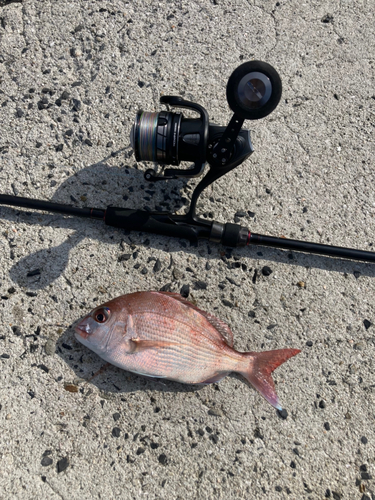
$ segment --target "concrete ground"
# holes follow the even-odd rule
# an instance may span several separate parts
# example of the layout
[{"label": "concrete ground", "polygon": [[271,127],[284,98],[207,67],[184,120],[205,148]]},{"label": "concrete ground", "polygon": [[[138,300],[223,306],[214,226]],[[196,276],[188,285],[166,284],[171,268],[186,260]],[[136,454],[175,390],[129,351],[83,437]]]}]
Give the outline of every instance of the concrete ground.
[{"label": "concrete ground", "polygon": [[[183,240],[117,230],[99,222],[1,206],[0,453],[0,499],[311,499],[375,500],[374,392],[375,384],[375,265],[258,247],[232,250],[204,242],[195,247]],[[254,232],[369,250],[374,250],[375,214],[374,132],[375,120],[375,25],[373,1],[221,0],[164,1],[25,0],[21,2],[0,1],[0,192],[61,202],[79,206],[184,209],[198,180],[149,184],[142,175],[150,165],[136,163],[129,142],[129,132],[137,110],[158,111],[160,95],[180,95],[206,107],[213,122],[224,126],[231,116],[225,97],[226,80],[238,65],[253,58],[269,62],[280,72],[284,93],[279,106],[268,118],[244,124],[251,130],[255,152],[249,160],[207,189],[200,201],[199,212],[222,222],[239,221]],[[168,289],[178,292],[189,284],[189,299],[232,326],[236,349],[260,351],[288,347],[300,348],[303,352],[275,371],[278,395],[286,411],[282,416],[235,374],[203,389],[144,378],[113,368],[87,381],[104,363],[75,339],[71,325],[97,305],[119,295],[135,291]]]}]

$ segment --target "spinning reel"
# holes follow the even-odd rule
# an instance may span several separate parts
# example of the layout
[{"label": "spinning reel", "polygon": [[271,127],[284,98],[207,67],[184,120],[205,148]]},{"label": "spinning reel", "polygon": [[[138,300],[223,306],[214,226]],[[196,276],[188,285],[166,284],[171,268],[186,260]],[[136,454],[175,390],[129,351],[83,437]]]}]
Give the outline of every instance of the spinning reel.
[{"label": "spinning reel", "polygon": [[[196,177],[201,175],[207,162],[211,169],[193,195],[190,212],[193,217],[197,198],[202,190],[214,181],[246,160],[253,151],[249,131],[241,128],[245,119],[253,120],[265,117],[273,111],[280,101],[282,89],[281,79],[275,69],[265,62],[253,61],[243,64],[234,71],[227,84],[227,100],[234,114],[227,127],[210,124],[207,111],[200,105],[175,96],[165,96],[160,99],[161,104],[167,105],[167,110],[156,113],[139,111],[131,131],[130,139],[137,161],[151,161],[158,164],[178,166],[181,161],[193,162],[192,166],[186,170],[175,168],[167,168],[159,174],[154,169],[148,169],[145,173],[145,179],[152,182],[161,180]],[[199,114],[199,118],[185,118],[182,113],[169,111],[169,107],[189,109]]]}]

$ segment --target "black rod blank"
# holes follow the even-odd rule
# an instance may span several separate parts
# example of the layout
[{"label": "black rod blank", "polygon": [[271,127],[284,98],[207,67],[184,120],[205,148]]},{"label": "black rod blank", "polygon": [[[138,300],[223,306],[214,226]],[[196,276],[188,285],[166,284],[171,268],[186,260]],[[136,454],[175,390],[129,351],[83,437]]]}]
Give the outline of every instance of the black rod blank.
[{"label": "black rod blank", "polygon": [[32,209],[60,213],[67,215],[98,219],[104,219],[105,214],[105,210],[89,208],[79,208],[68,205],[50,202],[48,201],[34,199],[0,194],[0,204],[15,206]]},{"label": "black rod blank", "polygon": [[348,248],[334,246],[296,240],[274,237],[252,233],[250,235],[248,244],[260,245],[263,246],[280,248],[289,250],[322,255],[347,259],[371,262],[375,262],[375,252],[366,251]]},{"label": "black rod blank", "polygon": [[[108,225],[125,229],[143,231],[175,237],[200,239],[210,239],[212,228],[217,223],[204,220],[195,220],[196,224],[185,221],[183,217],[163,212],[149,212],[140,210],[122,209],[111,207],[106,209],[88,208],[79,208],[68,205],[21,197],[0,194],[0,204],[59,213],[72,216],[76,216],[103,220]],[[375,262],[375,252],[366,251],[302,241],[256,234],[250,232],[243,242],[234,242],[231,246],[246,245],[256,245],[279,248],[307,253],[367,262]],[[235,224],[228,224],[232,227],[236,226],[237,233],[247,229]],[[208,228],[211,224],[211,233]]]}]

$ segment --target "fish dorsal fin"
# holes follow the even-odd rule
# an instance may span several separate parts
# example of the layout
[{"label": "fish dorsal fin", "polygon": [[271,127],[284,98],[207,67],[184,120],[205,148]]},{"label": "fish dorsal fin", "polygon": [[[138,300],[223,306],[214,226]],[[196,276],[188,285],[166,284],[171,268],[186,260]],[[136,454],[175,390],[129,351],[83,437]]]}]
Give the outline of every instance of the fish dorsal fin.
[{"label": "fish dorsal fin", "polygon": [[207,319],[207,320],[220,334],[223,338],[225,342],[228,346],[233,347],[233,334],[231,330],[227,324],[214,316],[200,309],[177,293],[169,292],[157,292],[168,296],[177,300],[183,304],[193,309],[198,312]]},{"label": "fish dorsal fin", "polygon": [[233,334],[231,330],[227,324],[214,316],[210,314],[203,311],[200,311],[206,318],[211,324],[212,326],[218,330],[218,331],[223,337],[228,346],[233,347]]}]

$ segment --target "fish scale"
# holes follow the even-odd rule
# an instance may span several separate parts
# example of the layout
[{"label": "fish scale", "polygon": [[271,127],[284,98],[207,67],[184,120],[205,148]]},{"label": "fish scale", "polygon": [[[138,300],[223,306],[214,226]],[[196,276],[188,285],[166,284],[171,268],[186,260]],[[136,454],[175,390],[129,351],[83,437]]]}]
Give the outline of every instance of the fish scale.
[{"label": "fish scale", "polygon": [[[134,316],[134,329],[136,336],[153,340],[161,340],[175,342],[177,345],[161,348],[157,351],[151,349],[135,354],[132,359],[120,349],[118,353],[111,353],[111,358],[117,366],[124,366],[127,362],[129,370],[151,376],[160,375],[169,372],[170,377],[186,383],[194,383],[196,377],[194,377],[195,371],[199,370],[203,378],[205,372],[202,368],[202,364],[208,364],[207,378],[210,374],[211,366],[215,362],[217,367],[225,371],[231,371],[235,366],[225,366],[226,358],[214,359],[216,354],[214,349],[218,345],[203,335],[197,336],[189,326],[177,320],[172,320],[167,316],[161,323],[157,321],[157,317],[147,309],[147,316],[138,314]],[[229,359],[226,364],[229,364]]]},{"label": "fish scale", "polygon": [[246,379],[276,408],[281,409],[275,389],[271,374],[278,366],[291,357],[299,353],[299,349],[283,349],[258,353],[254,352],[241,353],[233,348],[233,335],[228,325],[189,302],[177,294],[165,292],[137,292],[116,298],[96,308],[76,326],[76,338],[107,361],[123,369],[142,375],[173,380],[181,383],[202,384],[217,382],[231,372],[238,372]]}]

